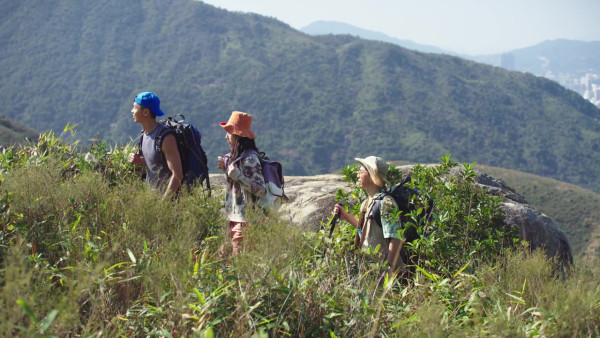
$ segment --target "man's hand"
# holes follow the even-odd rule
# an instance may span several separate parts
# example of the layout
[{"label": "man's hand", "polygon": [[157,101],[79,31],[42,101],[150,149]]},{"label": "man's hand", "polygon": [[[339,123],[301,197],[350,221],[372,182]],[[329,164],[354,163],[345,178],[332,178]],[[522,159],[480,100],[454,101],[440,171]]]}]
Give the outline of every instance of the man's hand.
[{"label": "man's hand", "polygon": [[145,166],[146,164],[144,158],[138,153],[130,153],[128,157],[129,162],[134,165],[138,165]]},{"label": "man's hand", "polygon": [[336,214],[339,215],[339,218],[349,223],[354,227],[358,227],[358,218],[355,217],[351,214],[345,211],[345,210],[344,206],[340,204],[336,204],[333,211],[335,215]]}]

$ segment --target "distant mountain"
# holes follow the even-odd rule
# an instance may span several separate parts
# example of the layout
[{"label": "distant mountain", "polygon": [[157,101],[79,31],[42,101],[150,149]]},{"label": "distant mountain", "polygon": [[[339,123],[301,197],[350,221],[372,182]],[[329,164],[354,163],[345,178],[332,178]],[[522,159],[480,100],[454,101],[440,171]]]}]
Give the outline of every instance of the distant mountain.
[{"label": "distant mountain", "polygon": [[409,40],[404,40],[392,37],[380,32],[364,29],[345,23],[333,21],[315,21],[300,29],[304,33],[312,35],[345,34],[359,37],[365,39],[380,41],[391,43],[410,49],[422,52],[431,53],[436,53],[452,55],[457,55],[456,53],[450,52],[434,46],[419,44]]},{"label": "distant mountain", "polygon": [[37,140],[38,132],[18,122],[3,116],[0,116],[0,147],[6,147],[18,144],[23,144],[27,143],[27,140],[33,141]]},{"label": "distant mountain", "polygon": [[308,175],[333,172],[354,161],[355,157],[376,154],[385,158],[421,162],[432,162],[448,153],[458,162],[474,162],[548,176],[600,191],[600,110],[574,93],[549,80],[442,54],[421,53],[391,44],[339,35],[310,36],[274,19],[258,15],[229,12],[194,0],[151,1],[80,0],[75,7],[71,1],[0,0],[0,66],[0,113],[39,130],[62,130],[67,123],[78,124],[77,136],[84,140],[99,135],[109,142],[125,142],[139,135],[140,126],[132,122],[130,110],[135,93],[147,90],[156,91],[167,114],[179,113],[198,126],[213,170],[216,166],[216,157],[227,150],[223,129],[217,123],[227,120],[232,110],[247,111],[255,116],[253,127],[259,148],[283,163],[286,175]]},{"label": "distant mountain", "polygon": [[512,66],[513,70],[523,71],[542,76],[551,73],[556,75],[563,74],[572,74],[578,76],[585,75],[585,73],[600,73],[600,41],[595,41],[589,42],[558,39],[559,40],[545,41],[533,46],[515,50],[506,53],[484,56],[475,56],[471,57],[474,61],[483,62],[497,66],[509,66],[507,65],[502,65],[502,57],[511,55],[514,63]]},{"label": "distant mountain", "polygon": [[600,41],[585,42],[561,39],[543,42],[533,46],[499,54],[475,55],[459,54],[441,49],[435,46],[421,45],[408,40],[402,40],[390,37],[380,32],[367,30],[341,22],[325,21],[316,21],[301,29],[305,33],[313,35],[344,34],[356,36],[367,39],[392,43],[413,50],[429,53],[440,53],[457,56],[478,62],[492,65],[515,71],[527,72],[556,81],[566,88],[576,92],[597,106],[600,106],[600,66],[598,62],[600,55]]},{"label": "distant mountain", "polygon": [[551,41],[546,41],[536,45],[502,54],[495,55],[468,57],[472,60],[502,67],[506,69],[527,72],[553,80],[567,88],[575,91],[596,105],[600,106],[600,53],[600,41],[585,42],[560,39]]},{"label": "distant mountain", "polygon": [[403,40],[391,37],[381,32],[368,30],[345,23],[332,21],[316,21],[300,29],[302,32],[312,35],[345,34],[367,39],[392,43],[412,50],[429,53],[439,53],[463,57],[474,61],[502,67],[512,70],[527,72],[540,76],[555,77],[557,78],[569,74],[573,77],[580,77],[588,73],[600,74],[600,41],[589,42],[560,39],[543,42],[533,46],[497,54],[481,55],[471,55],[461,54],[445,50],[435,46],[418,44],[410,40]]}]

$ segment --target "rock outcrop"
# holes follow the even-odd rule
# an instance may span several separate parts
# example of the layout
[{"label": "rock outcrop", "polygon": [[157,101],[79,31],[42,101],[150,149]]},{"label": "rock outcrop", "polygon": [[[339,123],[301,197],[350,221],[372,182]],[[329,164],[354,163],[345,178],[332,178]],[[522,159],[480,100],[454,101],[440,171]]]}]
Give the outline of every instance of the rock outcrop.
[{"label": "rock outcrop", "polygon": [[[501,204],[501,208],[505,215],[504,222],[505,226],[517,228],[522,238],[529,242],[532,249],[543,249],[548,257],[556,257],[561,266],[572,263],[573,258],[571,248],[567,236],[551,218],[534,208],[520,195],[501,180],[493,177],[482,172],[478,172],[474,184],[497,196],[504,196],[505,200]],[[279,208],[281,215],[291,223],[315,231],[319,229],[322,222],[327,222],[331,215],[335,201],[334,196],[338,189],[349,189],[349,183],[342,180],[341,175],[333,174],[328,175],[306,176],[286,176],[285,190],[290,199]],[[411,170],[412,166],[402,166],[397,167],[407,175]],[[450,175],[456,175],[461,168],[456,168],[450,171]]]}]

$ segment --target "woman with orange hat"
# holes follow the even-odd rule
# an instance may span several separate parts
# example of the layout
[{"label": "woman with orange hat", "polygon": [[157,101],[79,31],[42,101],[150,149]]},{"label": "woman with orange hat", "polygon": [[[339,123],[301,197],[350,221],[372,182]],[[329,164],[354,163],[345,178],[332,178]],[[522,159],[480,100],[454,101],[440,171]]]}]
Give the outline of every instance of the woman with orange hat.
[{"label": "woman with orange hat", "polygon": [[265,153],[259,153],[255,143],[255,134],[251,131],[252,115],[243,112],[233,111],[228,122],[219,123],[227,133],[226,139],[230,147],[230,152],[218,159],[218,169],[224,171],[226,178],[226,193],[225,208],[229,221],[229,233],[232,238],[232,254],[236,255],[240,252],[243,237],[242,230],[246,225],[246,209],[249,204],[253,204],[266,196],[266,186],[262,172],[262,168],[259,156]]}]

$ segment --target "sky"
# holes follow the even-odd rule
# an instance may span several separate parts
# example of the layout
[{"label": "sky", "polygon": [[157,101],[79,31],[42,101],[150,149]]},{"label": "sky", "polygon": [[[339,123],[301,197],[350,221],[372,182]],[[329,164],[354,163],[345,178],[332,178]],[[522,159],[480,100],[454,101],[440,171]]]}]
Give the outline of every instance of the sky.
[{"label": "sky", "polygon": [[563,39],[586,41],[600,41],[600,0],[205,0],[204,2],[230,11],[251,12],[278,19],[297,29],[319,20],[343,22],[364,29],[381,32],[389,36],[422,44],[435,46],[453,52],[474,55],[496,54],[535,45],[546,40]]}]

